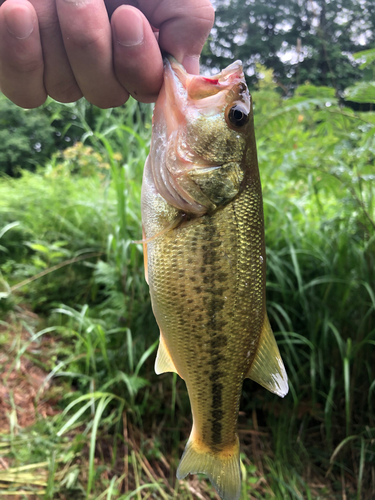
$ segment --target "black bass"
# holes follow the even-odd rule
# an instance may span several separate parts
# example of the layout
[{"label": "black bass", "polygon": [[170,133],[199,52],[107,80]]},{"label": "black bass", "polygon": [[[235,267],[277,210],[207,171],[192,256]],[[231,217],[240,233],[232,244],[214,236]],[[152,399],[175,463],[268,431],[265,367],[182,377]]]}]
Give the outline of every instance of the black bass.
[{"label": "black bass", "polygon": [[205,473],[224,500],[239,500],[241,479],[237,422],[243,380],[248,377],[283,398],[288,392],[287,375],[267,317],[265,295],[265,275],[266,265],[262,195],[257,159],[251,98],[246,85],[241,64],[238,60],[216,76],[208,77],[189,75],[172,57],[165,61],[164,84],[154,110],[151,150],[145,166],[142,193],[142,218],[143,222],[146,278],[149,284],[154,314],[160,329],[160,342],[155,365],[156,373],[175,372],[186,381],[193,415],[193,428],[177,471],[177,478],[182,479],[189,473]]}]

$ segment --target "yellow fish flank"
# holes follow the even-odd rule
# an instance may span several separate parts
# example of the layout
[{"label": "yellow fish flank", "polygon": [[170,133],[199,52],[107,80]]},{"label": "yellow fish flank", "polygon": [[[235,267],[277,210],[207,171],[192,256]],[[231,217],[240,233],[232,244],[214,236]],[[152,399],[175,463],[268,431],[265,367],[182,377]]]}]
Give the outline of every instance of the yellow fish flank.
[{"label": "yellow fish flank", "polygon": [[235,62],[219,74],[210,78],[190,75],[173,58],[165,60],[164,85],[155,107],[151,148],[145,167],[142,191],[142,212],[146,275],[150,288],[153,310],[160,329],[160,342],[155,368],[157,373],[176,372],[186,381],[193,415],[193,428],[177,472],[179,480],[190,473],[206,473],[223,500],[239,500],[241,480],[237,423],[240,397],[244,378],[249,377],[283,398],[288,391],[287,376],[267,317],[265,298],[265,260],[264,229],[261,186],[257,161],[251,98],[246,87],[241,62]]}]

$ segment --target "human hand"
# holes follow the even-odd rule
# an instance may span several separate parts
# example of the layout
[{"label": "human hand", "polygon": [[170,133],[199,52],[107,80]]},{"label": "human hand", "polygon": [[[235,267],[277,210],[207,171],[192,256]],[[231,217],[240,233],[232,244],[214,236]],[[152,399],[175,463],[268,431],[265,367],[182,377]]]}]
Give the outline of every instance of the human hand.
[{"label": "human hand", "polygon": [[102,108],[121,106],[130,95],[142,102],[155,102],[162,83],[163,73],[162,50],[171,54],[191,73],[199,73],[199,55],[214,21],[214,12],[210,0],[0,0],[0,90],[12,101],[21,107],[32,108],[40,106],[48,95],[60,102],[74,102],[83,96],[92,103]]}]

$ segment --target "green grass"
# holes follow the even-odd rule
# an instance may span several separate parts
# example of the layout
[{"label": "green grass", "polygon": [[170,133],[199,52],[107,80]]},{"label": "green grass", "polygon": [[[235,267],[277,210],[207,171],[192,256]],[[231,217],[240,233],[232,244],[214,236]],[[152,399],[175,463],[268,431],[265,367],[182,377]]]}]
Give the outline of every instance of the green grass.
[{"label": "green grass", "polygon": [[[0,182],[0,209],[2,228],[0,241],[1,305],[6,322],[0,330],[2,344],[17,371],[21,358],[40,365],[52,381],[57,415],[45,418],[40,415],[30,430],[18,427],[16,407],[9,414],[12,430],[0,438],[0,446],[19,479],[18,483],[0,482],[4,491],[38,489],[45,498],[153,498],[174,499],[217,498],[203,477],[176,483],[175,471],[190,429],[190,411],[184,383],[170,373],[156,378],[153,369],[158,330],[151,312],[148,289],[145,283],[141,245],[132,242],[141,238],[140,193],[142,171],[149,144],[151,121],[150,108],[132,102],[120,110],[100,111],[82,102],[75,105],[48,104],[56,117],[74,114],[74,123],[66,119],[66,126],[81,130],[82,143],[55,154],[46,165],[17,179],[3,178]],[[268,268],[267,281],[268,311],[290,379],[290,394],[282,401],[250,381],[245,381],[241,404],[240,427],[244,479],[241,500],[250,499],[371,499],[375,493],[374,351],[375,337],[375,225],[374,188],[375,114],[356,115],[349,109],[339,107],[331,90],[300,87],[294,98],[283,102],[270,87],[254,93],[257,139],[264,198]],[[40,486],[28,484],[29,465],[39,463]],[[23,316],[25,304],[39,315],[39,326]],[[43,339],[53,339],[53,347],[43,348]],[[28,338],[14,333],[17,328],[28,331]],[[39,341],[42,357],[32,352]]]}]

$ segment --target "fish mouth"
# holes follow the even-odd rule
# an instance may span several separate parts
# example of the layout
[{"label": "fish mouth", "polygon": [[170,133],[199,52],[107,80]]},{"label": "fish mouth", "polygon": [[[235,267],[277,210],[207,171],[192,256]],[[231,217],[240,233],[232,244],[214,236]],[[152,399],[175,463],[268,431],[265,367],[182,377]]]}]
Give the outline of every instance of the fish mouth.
[{"label": "fish mouth", "polygon": [[202,113],[207,114],[215,114],[228,104],[229,102],[234,103],[241,100],[248,112],[250,112],[250,100],[244,76],[242,62],[238,60],[234,62],[217,74],[212,76],[192,75],[186,72],[185,68],[172,56],[168,55],[164,60],[164,70],[165,88],[167,96],[174,101],[174,106],[185,107],[184,105],[193,106]]},{"label": "fish mouth", "polygon": [[219,73],[211,76],[195,75],[187,73],[184,67],[173,56],[169,55],[164,58],[164,65],[166,72],[170,68],[174,73],[188,93],[191,98],[202,98],[206,96],[214,95],[231,85],[242,82],[245,82],[244,77],[242,62],[237,60],[224,69]]}]

